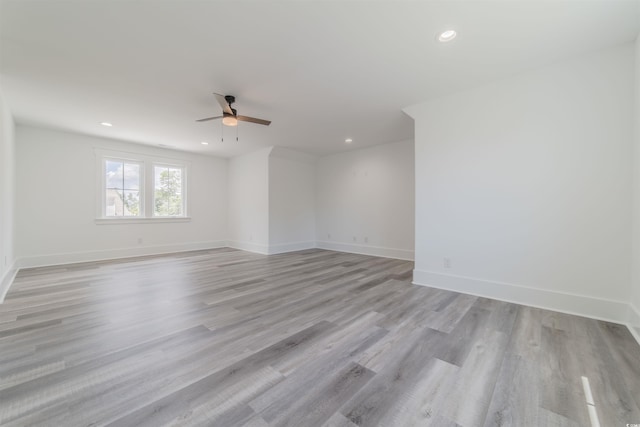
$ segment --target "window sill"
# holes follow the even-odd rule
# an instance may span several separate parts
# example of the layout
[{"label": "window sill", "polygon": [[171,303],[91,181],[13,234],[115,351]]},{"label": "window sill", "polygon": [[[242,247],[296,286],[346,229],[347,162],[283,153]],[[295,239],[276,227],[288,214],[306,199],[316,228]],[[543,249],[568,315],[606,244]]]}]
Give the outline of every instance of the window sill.
[{"label": "window sill", "polygon": [[98,218],[94,220],[97,225],[111,225],[130,224],[134,224],[167,223],[183,223],[191,221],[191,217],[156,217],[134,218],[127,218],[116,217],[112,218]]}]

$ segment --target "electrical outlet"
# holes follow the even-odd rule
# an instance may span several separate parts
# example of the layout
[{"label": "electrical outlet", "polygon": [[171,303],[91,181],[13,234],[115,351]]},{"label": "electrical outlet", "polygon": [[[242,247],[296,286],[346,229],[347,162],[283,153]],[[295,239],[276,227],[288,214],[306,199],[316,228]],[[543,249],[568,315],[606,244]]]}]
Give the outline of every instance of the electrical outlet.
[{"label": "electrical outlet", "polygon": [[327,238],[330,239],[331,239],[331,234],[329,233],[327,233]]},{"label": "electrical outlet", "polygon": [[353,236],[353,242],[356,242],[357,241],[357,237],[355,236]]},{"label": "electrical outlet", "polygon": [[143,242],[143,240],[140,236],[137,240],[138,245],[139,244],[142,244]]},{"label": "electrical outlet", "polygon": [[368,243],[368,237],[364,237],[364,242],[367,243]]},{"label": "electrical outlet", "polygon": [[452,263],[450,258],[443,258],[443,264],[444,268],[448,268],[446,269],[452,268]]}]

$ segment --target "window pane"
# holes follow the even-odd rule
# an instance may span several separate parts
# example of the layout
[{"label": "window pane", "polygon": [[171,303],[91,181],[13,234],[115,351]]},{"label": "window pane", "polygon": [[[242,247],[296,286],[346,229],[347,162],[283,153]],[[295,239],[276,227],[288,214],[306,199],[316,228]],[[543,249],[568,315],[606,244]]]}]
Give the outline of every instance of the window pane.
[{"label": "window pane", "polygon": [[138,164],[124,163],[124,189],[133,190],[140,190],[140,165]]},{"label": "window pane", "polygon": [[170,172],[173,176],[175,180],[176,192],[180,194],[182,187],[181,178],[181,174],[182,170],[180,169],[173,168],[168,170],[170,171]]},{"label": "window pane", "polygon": [[158,166],[154,166],[154,215],[159,216],[179,216],[183,215],[182,208],[182,169]]},{"label": "window pane", "polygon": [[138,163],[129,163],[125,161],[111,160],[105,159],[105,186],[104,190],[105,200],[105,205],[104,216],[109,217],[123,217],[140,216],[141,208],[140,191],[142,166]]},{"label": "window pane", "polygon": [[123,163],[121,162],[106,160],[105,164],[106,176],[106,188],[123,188]]},{"label": "window pane", "polygon": [[106,205],[105,216],[123,216],[124,212],[124,206],[122,200],[122,191],[115,189],[106,189]]},{"label": "window pane", "polygon": [[125,190],[123,200],[123,212],[124,216],[140,216],[140,207],[139,192],[135,191]]},{"label": "window pane", "polygon": [[180,195],[176,194],[174,197],[169,200],[169,215],[174,216],[181,216],[182,214],[182,200]]}]

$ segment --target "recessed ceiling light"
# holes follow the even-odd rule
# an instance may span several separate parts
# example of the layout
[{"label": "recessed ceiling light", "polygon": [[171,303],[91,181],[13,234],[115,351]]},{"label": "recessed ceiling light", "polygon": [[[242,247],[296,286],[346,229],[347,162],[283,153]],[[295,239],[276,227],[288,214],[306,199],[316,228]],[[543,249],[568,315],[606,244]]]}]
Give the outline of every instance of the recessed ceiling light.
[{"label": "recessed ceiling light", "polygon": [[447,30],[438,34],[437,39],[440,42],[448,42],[452,40],[457,37],[457,32],[453,30]]},{"label": "recessed ceiling light", "polygon": [[352,138],[347,138],[346,140],[345,138],[345,143],[349,144],[349,143],[353,142]]},{"label": "recessed ceiling light", "polygon": [[201,142],[202,145],[208,145],[208,142],[202,141],[204,142]]},{"label": "recessed ceiling light", "polygon": [[110,127],[114,126],[110,123],[106,122],[101,122],[100,124],[104,126]]}]

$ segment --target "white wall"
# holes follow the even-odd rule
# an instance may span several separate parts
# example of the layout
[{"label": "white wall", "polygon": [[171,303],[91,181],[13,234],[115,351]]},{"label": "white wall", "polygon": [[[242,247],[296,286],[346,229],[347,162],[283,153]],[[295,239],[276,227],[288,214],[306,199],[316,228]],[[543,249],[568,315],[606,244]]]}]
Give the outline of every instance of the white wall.
[{"label": "white wall", "polygon": [[633,198],[634,202],[633,217],[633,224],[634,228],[633,239],[633,268],[632,295],[630,315],[630,323],[635,329],[636,337],[640,343],[640,34],[636,40],[635,47],[635,108],[634,112],[635,128],[635,138],[633,162],[634,162],[634,177]]},{"label": "white wall", "polygon": [[12,116],[0,92],[0,303],[3,299],[15,274],[14,259],[14,233],[15,175],[15,149],[14,134],[15,128]]},{"label": "white wall", "polygon": [[[227,211],[227,160],[70,133],[18,126],[16,136],[17,185],[16,206],[16,253],[20,266],[44,265],[98,259],[225,246]],[[188,214],[191,218],[190,222],[162,223],[115,224],[101,225],[96,223],[97,202],[96,193],[98,175],[96,171],[96,148],[129,152],[184,160],[190,162],[188,173]]]},{"label": "white wall", "polygon": [[[634,50],[632,43],[569,60],[480,88],[434,100],[405,109],[415,119],[416,157],[416,260],[414,278],[416,283],[619,321],[626,321],[627,304],[631,291],[631,229]],[[445,258],[450,259],[450,268],[445,268]]]},{"label": "white wall", "polygon": [[229,198],[228,213],[228,240],[231,247],[262,253],[268,253],[269,245],[269,180],[268,167],[269,157],[272,147],[271,147],[230,159],[228,171]]},{"label": "white wall", "polygon": [[269,157],[269,187],[268,191],[269,205],[269,253],[278,253],[315,247],[315,157],[284,148],[274,147],[271,151]]},{"label": "white wall", "polygon": [[325,157],[318,160],[317,167],[317,222],[316,229],[318,246],[323,248],[405,259],[413,259],[414,237],[414,142],[409,140],[401,142],[386,144]]}]

